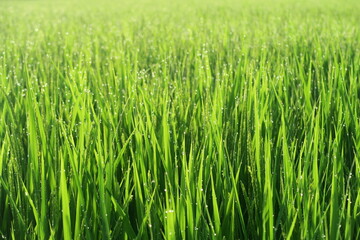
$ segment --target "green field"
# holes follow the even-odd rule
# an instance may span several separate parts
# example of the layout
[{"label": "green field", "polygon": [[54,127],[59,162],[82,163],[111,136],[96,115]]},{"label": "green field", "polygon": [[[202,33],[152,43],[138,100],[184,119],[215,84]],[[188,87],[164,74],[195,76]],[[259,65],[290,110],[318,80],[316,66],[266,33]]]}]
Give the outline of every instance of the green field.
[{"label": "green field", "polygon": [[112,2],[5,0],[0,2],[0,237],[8,239],[226,239],[360,239],[360,2],[355,0],[329,1],[286,0],[226,1],[182,1],[148,0]]}]

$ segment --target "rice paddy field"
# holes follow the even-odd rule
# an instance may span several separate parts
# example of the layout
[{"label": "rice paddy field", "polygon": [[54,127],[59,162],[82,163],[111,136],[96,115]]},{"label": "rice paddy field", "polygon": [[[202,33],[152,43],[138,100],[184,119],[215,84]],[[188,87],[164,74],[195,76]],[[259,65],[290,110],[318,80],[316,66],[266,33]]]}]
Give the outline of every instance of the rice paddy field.
[{"label": "rice paddy field", "polygon": [[330,1],[257,0],[253,1],[189,1],[142,0],[134,1],[6,1],[0,1],[0,237],[6,239],[278,239],[360,239],[360,2],[354,0]]}]

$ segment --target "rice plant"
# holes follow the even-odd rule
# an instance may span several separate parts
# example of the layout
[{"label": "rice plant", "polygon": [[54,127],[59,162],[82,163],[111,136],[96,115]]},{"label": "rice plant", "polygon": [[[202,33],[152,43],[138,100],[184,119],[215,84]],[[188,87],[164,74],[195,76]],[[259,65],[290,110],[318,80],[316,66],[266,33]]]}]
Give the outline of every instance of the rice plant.
[{"label": "rice plant", "polygon": [[360,239],[360,3],[354,0],[312,2],[307,0],[207,1],[182,1],[148,0],[108,2],[8,1],[0,1],[0,236],[5,239],[298,239]]}]

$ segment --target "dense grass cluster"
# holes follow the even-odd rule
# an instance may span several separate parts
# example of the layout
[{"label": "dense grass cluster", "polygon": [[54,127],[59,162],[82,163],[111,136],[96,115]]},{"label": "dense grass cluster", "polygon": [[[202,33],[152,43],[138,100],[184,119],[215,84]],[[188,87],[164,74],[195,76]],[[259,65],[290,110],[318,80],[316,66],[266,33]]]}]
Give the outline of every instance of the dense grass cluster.
[{"label": "dense grass cluster", "polygon": [[360,5],[355,1],[313,3],[305,1],[259,1],[255,2],[221,1],[142,1],[103,4],[89,3],[17,1],[0,2],[0,234],[3,238],[24,239],[320,239],[360,239]]}]

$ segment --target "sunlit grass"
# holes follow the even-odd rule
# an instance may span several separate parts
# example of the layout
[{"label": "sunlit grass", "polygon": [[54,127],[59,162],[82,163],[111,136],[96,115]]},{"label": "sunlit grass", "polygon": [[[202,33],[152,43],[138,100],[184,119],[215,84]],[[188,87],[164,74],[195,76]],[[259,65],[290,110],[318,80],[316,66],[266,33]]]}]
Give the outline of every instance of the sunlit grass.
[{"label": "sunlit grass", "polygon": [[0,233],[3,238],[14,239],[277,239],[360,239],[360,80],[360,5],[355,1],[321,1],[315,4],[308,1],[259,1],[255,2],[219,1],[172,2],[140,0],[135,3],[108,3],[16,1],[0,2]]}]

